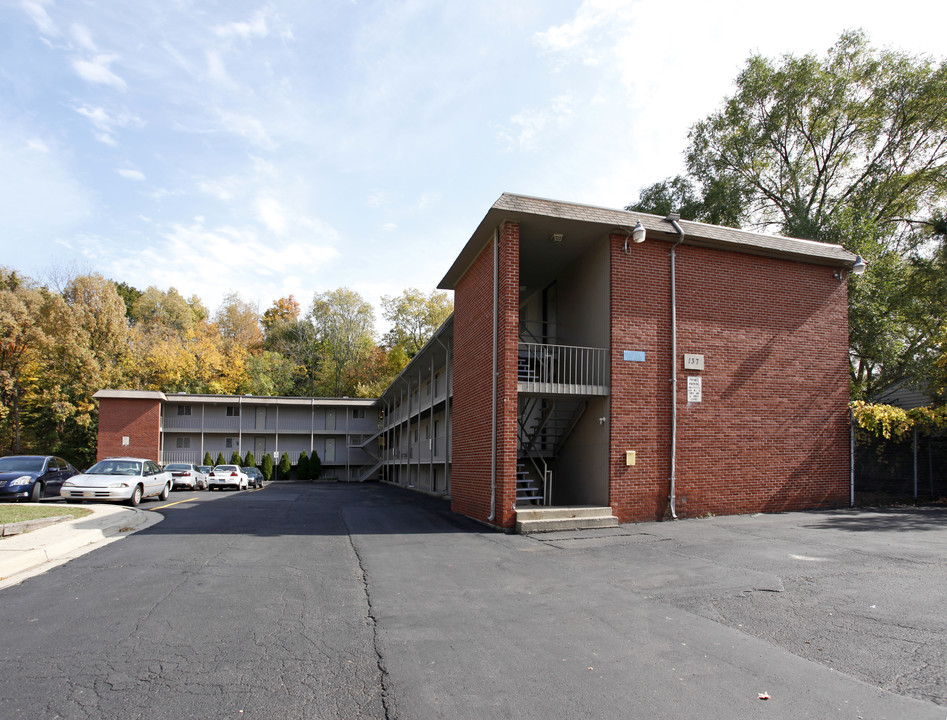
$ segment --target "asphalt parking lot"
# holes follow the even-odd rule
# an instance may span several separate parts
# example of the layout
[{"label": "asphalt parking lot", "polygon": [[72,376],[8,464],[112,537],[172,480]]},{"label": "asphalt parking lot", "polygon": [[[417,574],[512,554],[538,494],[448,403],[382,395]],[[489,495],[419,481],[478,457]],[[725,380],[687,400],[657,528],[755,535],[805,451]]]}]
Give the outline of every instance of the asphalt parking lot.
[{"label": "asphalt parking lot", "polygon": [[497,533],[452,513],[444,501],[380,484],[273,484],[258,492],[188,493],[146,506],[165,520],[0,592],[6,613],[0,623],[5,652],[0,661],[0,717],[77,718],[374,718],[417,720],[432,718],[620,718],[729,720],[747,718],[944,719],[947,715],[944,591],[947,586],[947,512],[942,508],[838,511],[710,518],[527,537]]}]

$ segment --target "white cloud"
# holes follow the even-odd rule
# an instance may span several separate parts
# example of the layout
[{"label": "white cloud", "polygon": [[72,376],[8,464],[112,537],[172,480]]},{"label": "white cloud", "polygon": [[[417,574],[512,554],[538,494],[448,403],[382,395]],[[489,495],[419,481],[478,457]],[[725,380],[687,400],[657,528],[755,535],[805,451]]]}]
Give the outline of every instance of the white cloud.
[{"label": "white cloud", "polygon": [[262,197],[257,199],[256,207],[257,209],[257,216],[266,227],[276,234],[281,235],[286,231],[286,218],[284,210],[280,203],[276,199],[269,197]]},{"label": "white cloud", "polygon": [[245,40],[268,37],[273,29],[281,38],[289,40],[293,39],[292,30],[280,17],[272,12],[270,8],[264,8],[254,13],[248,21],[240,21],[228,23],[214,27],[213,31],[216,36],[227,39],[234,38]]},{"label": "white cloud", "polygon": [[42,140],[38,138],[30,138],[26,140],[26,148],[32,151],[44,153],[48,153],[50,151],[48,145]]},{"label": "white cloud", "polygon": [[76,112],[89,120],[97,131],[95,135],[96,139],[111,146],[116,145],[115,133],[117,129],[132,126],[142,126],[142,121],[137,116],[127,113],[120,113],[114,116],[101,107],[80,106],[73,108]]},{"label": "white cloud", "polygon": [[89,29],[85,26],[76,22],[71,28],[71,33],[74,40],[80,47],[90,52],[97,52],[98,49],[93,40]]},{"label": "white cloud", "polygon": [[[293,292],[298,299],[303,289],[296,274],[303,268],[311,288],[315,277],[323,273],[338,255],[331,243],[297,239],[280,242],[261,236],[254,228],[231,226],[206,228],[202,218],[196,218],[191,224],[174,224],[160,236],[123,251],[101,247],[98,242],[87,240],[87,254],[99,258],[112,257],[109,272],[137,286],[176,287],[185,297],[197,293],[213,310],[229,291],[238,290],[243,298],[268,306],[275,299]],[[320,230],[319,237],[329,241],[337,239],[335,232],[320,223],[309,223]]]},{"label": "white cloud", "polygon": [[49,36],[57,36],[59,33],[54,23],[43,6],[49,3],[42,0],[21,0],[21,6],[34,22],[42,34]]},{"label": "white cloud", "polygon": [[223,111],[219,113],[219,119],[223,129],[248,140],[259,147],[270,150],[274,150],[279,146],[272,139],[263,123],[256,117]]},{"label": "white cloud", "polygon": [[227,70],[223,60],[220,54],[213,50],[208,50],[205,54],[207,65],[207,75],[209,79],[218,84],[230,86],[235,85]]},{"label": "white cloud", "polygon": [[83,80],[90,83],[111,86],[123,90],[127,87],[125,81],[110,70],[109,65],[119,58],[113,54],[97,54],[90,60],[73,59],[72,64],[74,69]]},{"label": "white cloud", "polygon": [[146,179],[144,174],[138,170],[130,169],[117,169],[116,172],[122,177],[130,180],[137,181],[143,181]]},{"label": "white cloud", "polygon": [[541,144],[541,138],[548,127],[558,129],[567,125],[573,113],[573,98],[568,95],[563,95],[553,98],[548,110],[526,109],[511,116],[510,121],[511,127],[501,128],[498,133],[499,137],[509,149],[532,150],[537,149]]},{"label": "white cloud", "polygon": [[265,10],[260,10],[255,13],[249,21],[239,22],[234,22],[218,26],[213,29],[216,36],[225,38],[236,37],[244,40],[259,37],[265,37],[270,33],[267,24],[267,14]]}]

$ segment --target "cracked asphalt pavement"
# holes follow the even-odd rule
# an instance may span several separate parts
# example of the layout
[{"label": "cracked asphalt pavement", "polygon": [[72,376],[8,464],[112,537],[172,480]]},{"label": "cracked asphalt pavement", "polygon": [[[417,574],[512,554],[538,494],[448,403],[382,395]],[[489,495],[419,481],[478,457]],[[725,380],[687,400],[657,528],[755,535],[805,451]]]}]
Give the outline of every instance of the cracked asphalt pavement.
[{"label": "cracked asphalt pavement", "polygon": [[272,484],[260,492],[173,494],[170,502],[142,506],[165,515],[165,521],[1,592],[0,718],[164,719],[199,718],[347,719],[508,718],[890,718],[947,719],[947,622],[943,607],[947,576],[947,509],[860,510],[714,518],[525,537],[499,534],[451,513],[444,501],[377,484]]}]

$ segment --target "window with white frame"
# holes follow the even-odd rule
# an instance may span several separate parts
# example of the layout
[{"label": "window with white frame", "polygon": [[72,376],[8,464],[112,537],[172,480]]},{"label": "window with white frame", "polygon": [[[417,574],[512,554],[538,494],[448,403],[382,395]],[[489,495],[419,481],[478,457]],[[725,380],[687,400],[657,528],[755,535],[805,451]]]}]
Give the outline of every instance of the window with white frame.
[{"label": "window with white frame", "polygon": [[177,416],[190,416],[192,413],[192,405],[177,405]]},{"label": "window with white frame", "polygon": [[176,437],[176,447],[179,449],[190,449],[190,443],[191,437]]},{"label": "window with white frame", "polygon": [[235,449],[239,447],[239,437],[225,437],[225,448],[230,449]]}]

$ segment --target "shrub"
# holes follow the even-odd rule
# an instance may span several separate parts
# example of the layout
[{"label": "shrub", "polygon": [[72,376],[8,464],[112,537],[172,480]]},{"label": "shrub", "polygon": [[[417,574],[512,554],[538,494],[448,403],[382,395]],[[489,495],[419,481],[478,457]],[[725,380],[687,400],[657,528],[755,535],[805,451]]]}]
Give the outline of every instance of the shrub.
[{"label": "shrub", "polygon": [[298,479],[303,480],[309,480],[310,462],[307,454],[304,450],[297,461],[296,472]]},{"label": "shrub", "polygon": [[203,460],[203,465],[212,466],[214,463],[211,455],[209,451],[206,451]]},{"label": "shrub", "polygon": [[248,451],[243,462],[241,464],[245,467],[256,467],[255,457],[252,451]]},{"label": "shrub", "polygon": [[242,459],[238,452],[234,451],[231,456],[230,463],[238,466],[242,465]]},{"label": "shrub", "polygon": [[321,460],[317,452],[313,449],[313,454],[309,461],[309,479],[315,480],[319,478],[321,474]]},{"label": "shrub", "polygon": [[288,480],[290,476],[291,465],[287,454],[283,453],[280,459],[278,469],[279,473],[279,477],[285,480]]},{"label": "shrub", "polygon": [[217,465],[221,465],[226,464],[222,451],[221,450],[218,454],[216,461],[214,463],[215,467]]},{"label": "shrub", "polygon": [[272,479],[273,475],[274,465],[272,457],[268,452],[263,457],[262,463],[260,468],[265,480],[268,482]]}]

